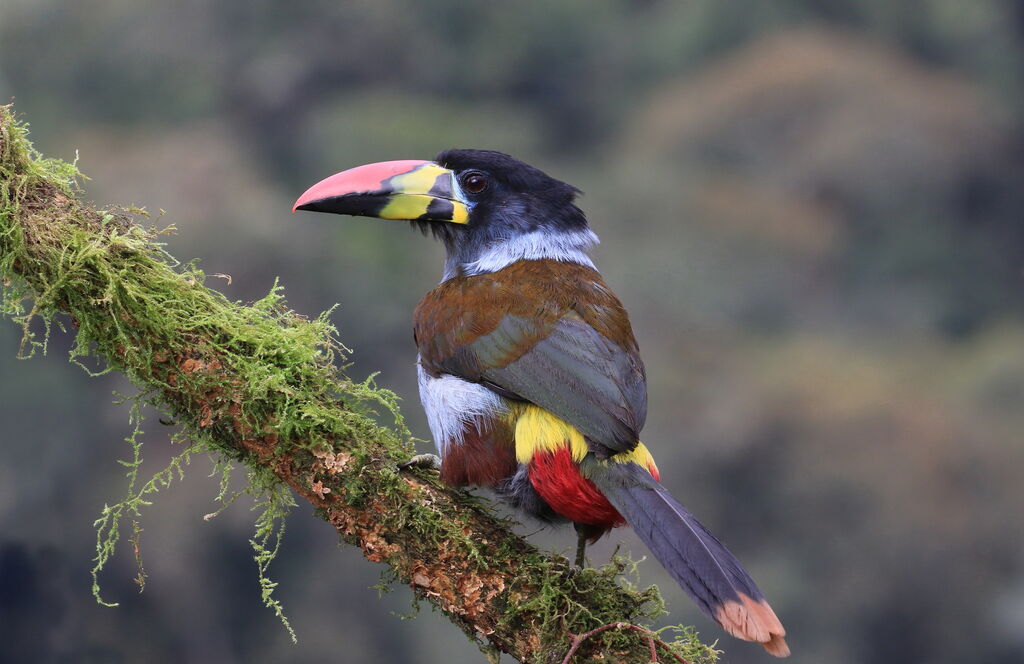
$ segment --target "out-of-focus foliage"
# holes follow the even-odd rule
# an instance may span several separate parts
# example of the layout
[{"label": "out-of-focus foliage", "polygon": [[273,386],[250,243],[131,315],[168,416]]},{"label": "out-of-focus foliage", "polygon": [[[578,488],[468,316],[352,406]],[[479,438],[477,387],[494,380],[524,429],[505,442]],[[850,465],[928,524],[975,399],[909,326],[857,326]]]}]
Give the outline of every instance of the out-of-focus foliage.
[{"label": "out-of-focus foliage", "polygon": [[[15,96],[43,152],[79,160],[95,200],[163,209],[181,230],[170,246],[178,257],[198,256],[208,273],[229,273],[228,298],[259,298],[280,275],[293,308],[312,314],[341,302],[335,321],[356,362],[353,375],[381,369],[381,382],[403,394],[413,431],[428,436],[416,402],[409,320],[413,305],[440,273],[441,248],[394,223],[286,214],[295,196],[319,177],[373,159],[426,158],[446,147],[489,147],[511,152],[586,190],[582,205],[603,241],[595,259],[630,311],[649,368],[651,412],[646,435],[669,486],[749,564],[791,631],[796,662],[1017,662],[1024,653],[1024,295],[1024,5],[1008,0],[824,0],[777,3],[666,0],[473,3],[438,0],[175,2],[0,0],[0,102]],[[134,596],[130,555],[104,579],[119,610],[95,606],[88,591],[93,519],[121,491],[127,415],[109,399],[117,379],[88,380],[60,356],[68,340],[56,338],[49,359],[16,362],[18,329],[0,324],[0,614],[0,661],[299,661],[476,661],[479,655],[442,621],[427,615],[401,623],[388,613],[408,606],[404,590],[377,601],[374,566],[335,546],[317,520],[294,517],[274,576],[301,643],[294,647],[260,602],[246,540],[251,517],[242,506],[205,524],[217,487],[201,468],[149,510],[142,539],[150,576],[145,594]],[[640,578],[662,585],[676,621],[694,621],[706,637],[717,634],[652,562],[643,564]],[[604,558],[620,539],[639,555],[643,546],[621,530],[593,551]],[[154,471],[166,438],[154,420],[147,427]],[[728,643],[728,662],[760,661],[759,650]],[[570,547],[571,532],[541,536],[554,547]]]}]

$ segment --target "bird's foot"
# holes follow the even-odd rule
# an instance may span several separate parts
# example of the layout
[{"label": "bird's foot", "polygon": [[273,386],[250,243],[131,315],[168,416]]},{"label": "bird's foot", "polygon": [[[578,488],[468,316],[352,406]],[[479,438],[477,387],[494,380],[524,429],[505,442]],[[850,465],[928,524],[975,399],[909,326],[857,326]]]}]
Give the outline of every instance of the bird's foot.
[{"label": "bird's foot", "polygon": [[581,570],[586,567],[585,554],[587,540],[583,536],[579,536],[575,561],[575,566]]},{"label": "bird's foot", "polygon": [[586,547],[589,542],[595,542],[608,530],[605,527],[582,523],[574,522],[574,527],[578,537],[575,564],[580,570],[586,567],[585,557]]},{"label": "bird's foot", "polygon": [[403,470],[411,468],[429,469],[439,471],[441,467],[441,458],[434,454],[419,454],[414,456],[407,461],[398,465],[398,469]]}]

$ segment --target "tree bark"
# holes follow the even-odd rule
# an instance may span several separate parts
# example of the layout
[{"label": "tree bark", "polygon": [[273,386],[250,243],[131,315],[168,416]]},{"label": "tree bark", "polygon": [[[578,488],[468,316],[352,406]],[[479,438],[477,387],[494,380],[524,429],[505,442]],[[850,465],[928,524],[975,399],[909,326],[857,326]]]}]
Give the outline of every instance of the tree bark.
[{"label": "tree bark", "polygon": [[[444,487],[430,470],[399,471],[396,464],[414,454],[407,435],[377,423],[372,410],[374,400],[390,403],[388,395],[366,383],[354,383],[335,367],[339,344],[324,316],[310,321],[286,309],[276,293],[251,306],[233,303],[203,284],[204,275],[191,265],[180,266],[155,241],[155,231],[141,226],[130,212],[97,209],[78,201],[74,167],[36,155],[10,107],[0,107],[0,263],[4,309],[22,323],[32,345],[28,322],[33,317],[70,322],[77,329],[77,350],[103,358],[110,367],[127,375],[147,399],[171,415],[194,442],[288,486],[370,560],[388,565],[387,576],[410,586],[417,597],[432,604],[486,651],[507,653],[524,662],[561,662],[574,647],[573,662],[649,662],[654,651],[663,659],[714,657],[689,634],[671,644],[655,643],[643,629],[598,629],[616,622],[645,623],[661,612],[656,588],[639,592],[619,585],[616,565],[582,571],[573,570],[562,556],[542,554],[469,494]],[[573,639],[589,632],[595,633],[583,643]]]}]

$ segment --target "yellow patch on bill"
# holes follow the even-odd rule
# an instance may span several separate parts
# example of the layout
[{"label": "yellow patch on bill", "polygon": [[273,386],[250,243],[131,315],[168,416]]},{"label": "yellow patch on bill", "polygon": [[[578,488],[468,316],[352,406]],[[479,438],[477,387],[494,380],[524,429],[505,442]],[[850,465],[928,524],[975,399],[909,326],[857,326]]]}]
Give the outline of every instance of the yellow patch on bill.
[{"label": "yellow patch on bill", "polygon": [[453,201],[453,212],[451,222],[461,224],[469,224],[469,209],[459,201]]},{"label": "yellow patch on bill", "polygon": [[442,175],[451,175],[451,171],[432,163],[428,163],[420,166],[409,172],[393,176],[388,183],[397,191],[418,194],[426,194],[431,191],[438,177]]},{"label": "yellow patch on bill", "polygon": [[[442,211],[447,207],[451,208],[450,212],[440,212],[436,209],[430,213],[433,220],[442,220],[463,224],[468,223],[468,210],[462,202],[451,198],[455,186],[453,172],[436,164],[430,163],[418,167],[409,172],[394,176],[387,182],[393,191],[388,202],[376,216],[386,219],[401,219],[416,220],[426,215],[432,203],[440,202]],[[440,187],[435,190],[440,181]]]},{"label": "yellow patch on bill", "polygon": [[425,214],[430,204],[435,199],[426,195],[401,193],[389,195],[389,201],[376,216],[385,219],[391,219],[404,220],[417,219]]}]

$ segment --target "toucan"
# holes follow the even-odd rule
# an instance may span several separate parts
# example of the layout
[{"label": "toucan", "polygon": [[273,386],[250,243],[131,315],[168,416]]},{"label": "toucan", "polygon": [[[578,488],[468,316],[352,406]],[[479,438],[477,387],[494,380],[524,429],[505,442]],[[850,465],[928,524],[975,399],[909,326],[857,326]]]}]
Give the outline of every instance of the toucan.
[{"label": "toucan", "polygon": [[543,521],[574,523],[579,539],[577,562],[583,564],[583,547],[615,527],[628,523],[670,574],[703,611],[733,636],[762,644],[771,655],[788,656],[784,627],[751,577],[724,545],[663,487],[655,461],[639,437],[647,412],[646,374],[626,310],[598,272],[588,252],[599,241],[575,200],[580,190],[502,152],[452,148],[432,160],[389,161],[351,168],[316,183],[298,198],[293,209],[409,221],[444,242],[446,257],[440,284],[424,296],[413,314],[419,391],[437,452],[441,478],[451,486],[488,486],[515,507]]}]

